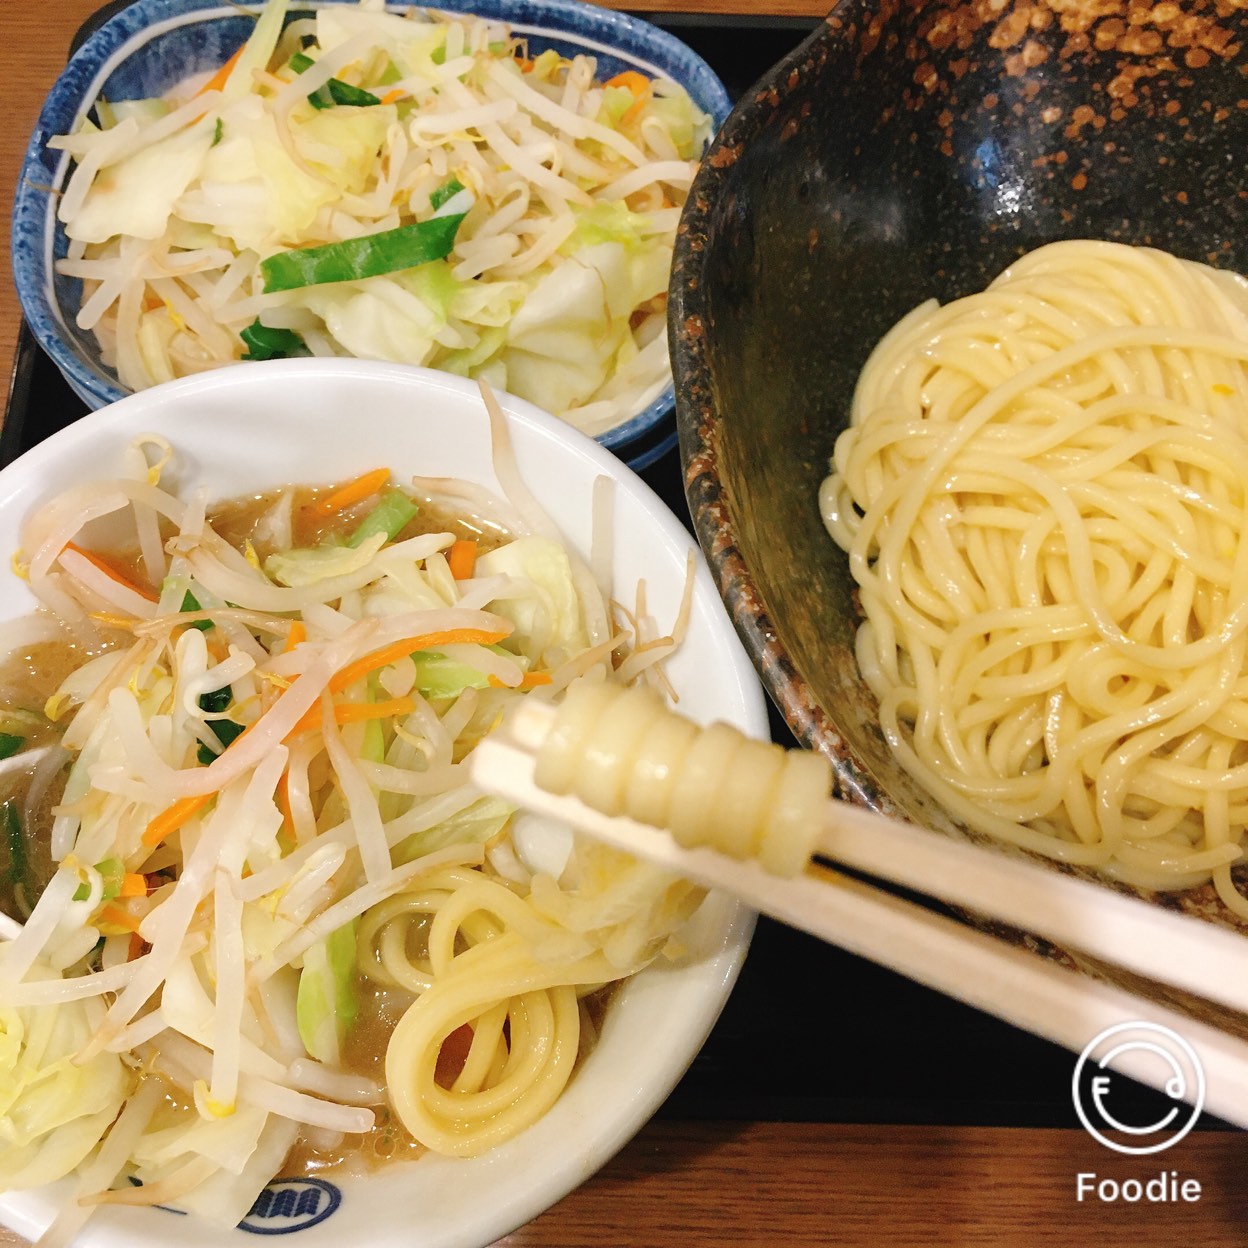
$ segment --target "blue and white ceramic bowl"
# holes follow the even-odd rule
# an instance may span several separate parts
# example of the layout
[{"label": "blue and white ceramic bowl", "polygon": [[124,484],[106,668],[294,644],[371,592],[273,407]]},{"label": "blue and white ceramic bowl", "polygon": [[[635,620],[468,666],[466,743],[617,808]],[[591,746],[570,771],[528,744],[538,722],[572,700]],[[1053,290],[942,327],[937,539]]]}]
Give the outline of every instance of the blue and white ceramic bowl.
[{"label": "blue and white ceramic bowl", "polygon": [[[69,157],[46,146],[49,138],[72,131],[102,93],[110,100],[147,98],[164,93],[184,77],[218,68],[249,34],[254,20],[246,7],[221,0],[136,0],[93,34],[74,55],[49,94],[29,144],[15,202],[12,237],[14,273],[26,320],[75,393],[94,410],[126,394],[113,371],[101,363],[93,335],[76,327],[74,317],[80,301],[80,281],[56,274],[53,263],[66,254],[67,240],[54,214],[56,195],[71,173]],[[537,51],[551,47],[567,54],[595,55],[600,78],[629,69],[679,82],[718,128],[730,110],[726,89],[705,61],[675,37],[643,21],[578,0],[445,0],[434,7],[505,21]],[[632,418],[597,439],[639,469],[675,445],[672,386]],[[294,0],[295,14],[350,0]],[[397,12],[418,6],[394,3]]]}]

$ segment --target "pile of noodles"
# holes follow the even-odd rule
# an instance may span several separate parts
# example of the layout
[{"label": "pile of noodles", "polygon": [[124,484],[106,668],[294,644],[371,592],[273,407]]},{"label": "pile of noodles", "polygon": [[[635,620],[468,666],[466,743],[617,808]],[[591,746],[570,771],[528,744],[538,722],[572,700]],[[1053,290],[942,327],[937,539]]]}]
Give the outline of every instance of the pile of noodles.
[{"label": "pile of noodles", "polygon": [[863,371],[819,501],[829,532],[848,553],[864,616],[856,642],[859,668],[879,700],[883,731],[905,769],[968,826],[1061,861],[1094,867],[1147,888],[1177,889],[1212,879],[1228,907],[1248,918],[1248,903],[1231,882],[1248,819],[1248,285],[1243,278],[1149,249],[1089,241],[1055,243],[1024,256],[978,295],[914,310],[881,341]]}]

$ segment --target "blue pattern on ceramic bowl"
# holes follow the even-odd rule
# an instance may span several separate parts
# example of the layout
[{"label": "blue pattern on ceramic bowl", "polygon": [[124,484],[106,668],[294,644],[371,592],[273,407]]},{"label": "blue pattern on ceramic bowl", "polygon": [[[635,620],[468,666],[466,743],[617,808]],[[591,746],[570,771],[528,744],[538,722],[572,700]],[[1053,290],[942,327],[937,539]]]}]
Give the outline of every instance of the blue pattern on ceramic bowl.
[{"label": "blue pattern on ceramic bowl", "polygon": [[[93,410],[127,393],[101,359],[93,334],[77,328],[73,317],[81,301],[81,281],[55,273],[54,262],[66,255],[67,238],[51,207],[71,172],[69,157],[47,147],[48,138],[74,130],[100,93],[113,100],[158,96],[189,75],[217,69],[247,37],[254,22],[236,7],[213,0],[138,0],[102,26],[75,54],[49,94],[29,144],[16,196],[12,232],[12,265],[23,310],[37,341],[58,367],[75,393]],[[637,18],[574,0],[448,0],[437,8],[505,21],[538,52],[550,46],[568,54],[585,53],[597,56],[600,79],[629,69],[678,81],[718,129],[731,107],[725,87],[704,60],[675,37]],[[641,412],[597,439],[638,469],[674,446],[674,391],[671,385]],[[295,14],[351,0],[310,0],[292,5]],[[398,12],[420,6],[391,5]]]}]

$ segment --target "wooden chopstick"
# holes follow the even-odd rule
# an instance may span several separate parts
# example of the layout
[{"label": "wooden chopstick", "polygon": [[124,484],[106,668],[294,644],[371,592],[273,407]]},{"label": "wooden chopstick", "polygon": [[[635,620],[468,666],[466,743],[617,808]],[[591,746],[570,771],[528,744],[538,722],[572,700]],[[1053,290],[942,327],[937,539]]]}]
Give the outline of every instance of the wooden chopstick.
[{"label": "wooden chopstick", "polygon": [[[1140,974],[1167,983],[1237,1011],[1248,1013],[1248,978],[1243,972],[1248,946],[1242,933],[1178,914],[1015,854],[983,848],[839,801],[829,801],[818,845],[820,854],[832,862],[992,918]],[[503,730],[508,741],[535,756],[557,715],[553,705],[529,700],[514,713]]]},{"label": "wooden chopstick", "polygon": [[[607,842],[703,884],[729,892],[760,911],[1076,1051],[1106,1027],[1128,1020],[1152,1022],[1175,1030],[1197,1048],[1206,1071],[1210,1111],[1248,1128],[1248,1045],[1234,1036],[1141,997],[1048,961],[863,882],[815,865],[792,880],[770,875],[755,863],[737,861],[710,849],[681,849],[667,832],[622,816],[605,816],[574,797],[554,795],[536,786],[533,751],[497,732],[478,744],[470,758],[474,783],[529,810],[559,819]],[[891,835],[897,825],[917,836],[936,836],[845,806],[858,826],[851,835],[832,830],[824,847],[829,852],[847,848],[846,863],[991,916],[1001,917],[1013,927],[1080,934],[1079,948],[1133,970],[1144,959],[1131,949],[1107,949],[1100,921],[1102,907],[1112,916],[1104,926],[1116,936],[1141,931],[1149,949],[1156,949],[1162,934],[1179,931],[1186,950],[1199,947],[1202,960],[1216,946],[1219,962],[1229,955],[1225,946],[1238,942],[1241,967],[1245,948],[1240,937],[1036,866],[940,839],[939,855],[953,849],[954,869],[935,863],[934,877],[920,878],[922,868],[933,866],[922,843],[914,861],[898,871],[897,856],[861,843],[860,837]],[[1123,1072],[1159,1087],[1157,1066],[1136,1053],[1128,1067],[1124,1053]],[[1152,963],[1142,968],[1151,978],[1175,984],[1173,959],[1166,957],[1164,971]],[[966,879],[950,881],[970,854],[991,864],[971,863]],[[1041,897],[1027,901],[1020,913],[1005,906],[1019,904],[1020,892],[1034,888]],[[1213,1001],[1237,995],[1216,981]]]},{"label": "wooden chopstick", "polygon": [[1241,933],[1168,910],[1019,856],[979,847],[844,803],[831,803],[819,844],[821,853],[832,861],[1009,924],[1154,979],[1160,980],[1240,1012],[1248,1012],[1248,977],[1244,973],[1248,943]]}]

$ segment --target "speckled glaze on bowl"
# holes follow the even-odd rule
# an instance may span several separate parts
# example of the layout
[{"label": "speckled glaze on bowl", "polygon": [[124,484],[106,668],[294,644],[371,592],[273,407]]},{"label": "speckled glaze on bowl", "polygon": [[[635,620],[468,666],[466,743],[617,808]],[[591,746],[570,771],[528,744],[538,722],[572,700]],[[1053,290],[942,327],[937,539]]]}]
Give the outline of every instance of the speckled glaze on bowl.
[{"label": "speckled glaze on bowl", "polygon": [[[101,363],[94,336],[73,324],[81,298],[81,282],[54,273],[53,262],[65,256],[68,242],[54,214],[55,192],[64,185],[71,169],[66,155],[46,147],[49,137],[72,131],[101,94],[112,101],[157,96],[192,74],[216,70],[249,35],[258,5],[242,6],[217,0],[136,0],[99,28],[76,52],[50,92],[29,143],[15,201],[12,230],[12,264],[23,312],[38,342],[56,364],[75,393],[93,410],[127,394],[113,371]],[[551,47],[569,55],[595,55],[600,78],[633,68],[650,77],[661,76],[681,84],[717,128],[729,111],[727,89],[703,59],[675,37],[645,21],[577,0],[447,0],[436,8],[504,21],[536,51]],[[674,445],[673,390],[670,386],[643,410],[597,439],[636,468],[642,468]],[[291,18],[323,7],[352,0],[294,0]],[[395,3],[388,7],[403,13],[421,6]]]},{"label": "speckled glaze on bowl", "polygon": [[1127,0],[928,0],[842,0],[819,29],[740,101],[702,164],[678,236],[669,310],[679,430],[687,494],[699,536],[734,619],[768,687],[798,739],[831,757],[841,796],[955,833],[958,827],[894,762],[877,726],[877,709],[852,655],[857,616],[845,557],[825,534],[816,495],[847,413],[855,380],[873,344],[899,317],[932,296],[943,301],[981,289],[1017,256],[1048,241],[1087,236],[1157,246],[1186,257],[1248,273],[1248,10],[1222,1],[1167,0],[1152,7]]}]

